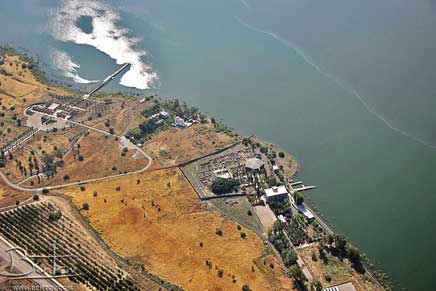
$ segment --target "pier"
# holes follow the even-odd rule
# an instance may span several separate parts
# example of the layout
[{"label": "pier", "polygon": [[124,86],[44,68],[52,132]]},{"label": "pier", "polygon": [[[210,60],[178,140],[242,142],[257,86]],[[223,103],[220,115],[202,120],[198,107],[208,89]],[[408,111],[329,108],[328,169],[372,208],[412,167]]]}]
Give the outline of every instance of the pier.
[{"label": "pier", "polygon": [[128,67],[131,65],[129,63],[125,63],[127,64],[124,64],[118,69],[113,73],[104,79],[100,84],[87,94],[83,95],[83,99],[88,99],[93,94],[100,90],[103,87],[108,83],[114,79],[114,78]]}]

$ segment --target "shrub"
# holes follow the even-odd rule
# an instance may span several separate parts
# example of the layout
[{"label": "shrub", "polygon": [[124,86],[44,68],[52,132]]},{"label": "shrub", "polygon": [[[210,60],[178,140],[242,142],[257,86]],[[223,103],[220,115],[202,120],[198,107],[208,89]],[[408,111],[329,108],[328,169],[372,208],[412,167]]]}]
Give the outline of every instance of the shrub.
[{"label": "shrub", "polygon": [[83,209],[86,211],[90,210],[89,209],[89,204],[87,203],[83,203],[82,208]]},{"label": "shrub", "polygon": [[49,189],[45,188],[42,190],[43,195],[44,194],[48,194],[49,193]]},{"label": "shrub", "polygon": [[280,158],[284,158],[285,157],[285,153],[281,151],[280,151],[278,155],[279,155]]},{"label": "shrub", "polygon": [[252,289],[246,284],[245,283],[242,287],[242,291],[252,291]]},{"label": "shrub", "polygon": [[70,176],[67,174],[66,173],[63,177],[64,181],[66,181],[70,179]]},{"label": "shrub", "polygon": [[222,230],[220,229],[216,229],[216,233],[217,235],[222,236],[223,234]]},{"label": "shrub", "polygon": [[245,232],[241,232],[240,235],[241,238],[244,239],[245,239],[247,235],[246,234]]},{"label": "shrub", "polygon": [[54,221],[55,221],[59,220],[62,216],[62,215],[61,211],[51,211],[49,214],[49,220],[53,222]]},{"label": "shrub", "polygon": [[222,278],[224,273],[224,271],[220,269],[221,270],[218,270],[217,274],[219,278]]}]

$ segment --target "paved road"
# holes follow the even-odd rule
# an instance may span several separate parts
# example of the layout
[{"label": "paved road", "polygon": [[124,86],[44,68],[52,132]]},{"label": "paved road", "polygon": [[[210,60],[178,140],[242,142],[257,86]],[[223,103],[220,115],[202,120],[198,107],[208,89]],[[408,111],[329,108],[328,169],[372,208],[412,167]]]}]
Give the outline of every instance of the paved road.
[{"label": "paved road", "polygon": [[[39,276],[43,275],[50,276],[45,272],[41,268],[28,258],[20,251],[6,252],[6,250],[15,247],[11,243],[1,236],[0,237],[0,257],[9,263],[10,261],[10,255],[12,254],[14,264],[14,268],[13,272],[18,274],[22,274],[32,272],[24,278],[29,278],[32,276]],[[40,286],[44,288],[52,288],[49,290],[68,290],[55,279],[51,278],[46,279],[29,279],[31,280]]]},{"label": "paved road", "polygon": [[112,134],[103,130],[93,127],[82,124],[74,121],[61,119],[47,114],[42,114],[49,116],[53,118],[62,120],[75,125],[86,128],[90,130],[96,131],[103,134],[116,137],[121,141],[122,139],[124,143],[131,143],[127,146],[130,148],[134,148],[140,153],[148,160],[147,165],[143,168],[139,170],[126,173],[119,174],[98,178],[96,178],[74,182],[53,186],[44,187],[36,188],[31,188],[23,187],[11,182],[0,170],[0,176],[8,186],[12,188],[20,191],[33,192],[37,191],[38,193],[44,189],[52,190],[53,189],[59,189],[71,186],[87,183],[100,181],[107,180],[119,177],[140,173],[145,171],[151,166],[152,162],[152,158],[139,147],[135,145],[123,136],[120,136],[116,134]]}]

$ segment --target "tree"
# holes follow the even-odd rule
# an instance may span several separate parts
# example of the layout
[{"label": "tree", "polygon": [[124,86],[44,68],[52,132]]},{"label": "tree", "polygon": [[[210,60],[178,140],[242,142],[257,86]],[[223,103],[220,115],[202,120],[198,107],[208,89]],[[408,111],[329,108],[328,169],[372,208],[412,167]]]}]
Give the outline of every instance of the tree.
[{"label": "tree", "polygon": [[321,282],[318,280],[314,280],[316,281],[311,282],[311,290],[314,291],[322,291],[323,289]]},{"label": "tree", "polygon": [[353,262],[360,262],[361,258],[361,256],[360,252],[357,247],[353,246],[349,244],[348,244],[346,249],[347,257]]},{"label": "tree", "polygon": [[343,235],[337,234],[334,236],[335,246],[338,251],[345,253],[345,249],[347,242],[347,241]]},{"label": "tree", "polygon": [[211,188],[212,192],[218,195],[220,195],[233,192],[234,189],[240,185],[239,181],[231,178],[227,179],[218,177],[212,183]]},{"label": "tree", "polygon": [[280,151],[278,155],[279,155],[280,158],[284,158],[285,157],[285,153],[282,151]]},{"label": "tree", "polygon": [[288,272],[289,276],[293,278],[296,284],[301,285],[303,285],[306,280],[306,278],[302,270],[298,264],[294,264],[289,267]]},{"label": "tree", "polygon": [[89,209],[89,204],[87,203],[83,203],[82,208],[83,209],[86,211],[90,210]]},{"label": "tree", "polygon": [[216,233],[217,235],[222,236],[223,233],[221,229],[216,229]]},{"label": "tree", "polygon": [[278,182],[277,184],[277,180],[275,176],[274,175],[270,175],[268,178],[268,186],[270,187],[277,186]]},{"label": "tree", "polygon": [[252,291],[252,289],[246,284],[245,283],[242,287],[242,291]]},{"label": "tree", "polygon": [[59,220],[62,216],[62,212],[60,211],[51,211],[49,214],[49,220],[53,222]]},{"label": "tree", "polygon": [[298,192],[295,194],[295,198],[296,204],[300,205],[300,204],[304,203],[304,198],[302,194]]}]

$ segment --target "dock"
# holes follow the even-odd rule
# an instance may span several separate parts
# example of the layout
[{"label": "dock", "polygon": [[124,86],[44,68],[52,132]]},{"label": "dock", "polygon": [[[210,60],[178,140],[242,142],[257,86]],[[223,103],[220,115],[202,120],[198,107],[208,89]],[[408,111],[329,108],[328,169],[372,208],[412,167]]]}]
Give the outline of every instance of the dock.
[{"label": "dock", "polygon": [[128,67],[131,65],[129,63],[125,63],[127,64],[124,64],[118,69],[113,73],[104,79],[100,84],[87,94],[83,95],[83,99],[87,99],[102,88],[108,83],[114,79],[114,78]]}]

